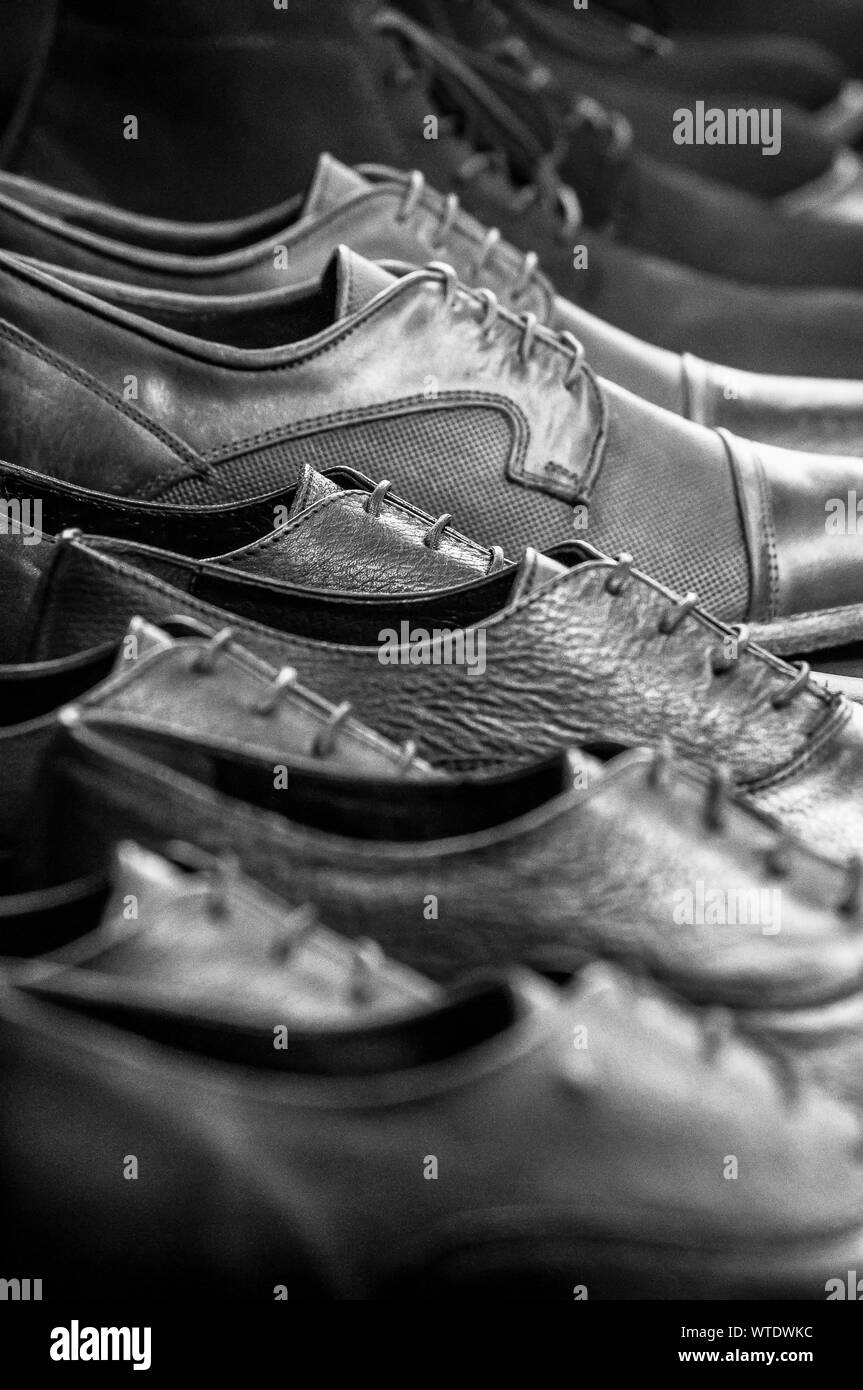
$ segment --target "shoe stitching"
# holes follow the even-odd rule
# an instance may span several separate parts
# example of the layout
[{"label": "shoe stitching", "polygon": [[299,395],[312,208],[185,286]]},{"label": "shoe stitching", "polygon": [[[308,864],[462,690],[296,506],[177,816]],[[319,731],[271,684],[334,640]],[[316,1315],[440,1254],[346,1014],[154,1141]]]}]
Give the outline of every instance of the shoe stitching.
[{"label": "shoe stitching", "polygon": [[362,407],[356,407],[326,415],[307,418],[231,442],[200,455],[201,460],[212,466],[234,461],[265,446],[288,442],[334,431],[344,425],[372,423],[380,419],[393,420],[404,416],[453,409],[465,405],[498,410],[513,422],[518,455],[526,452],[531,436],[530,424],[520,406],[512,398],[490,392],[456,390],[441,393],[435,402],[419,394]]},{"label": "shoe stitching", "polygon": [[161,483],[162,478],[173,477],[173,481],[181,481],[191,476],[200,468],[201,457],[178,438],[149,418],[130,403],[120,400],[97,380],[6,321],[0,319],[0,337],[5,338],[30,355],[42,361],[81,386],[91,395],[107,404],[121,416],[129,419],[193,467],[191,472],[172,475],[166,473],[151,482],[151,487]]}]

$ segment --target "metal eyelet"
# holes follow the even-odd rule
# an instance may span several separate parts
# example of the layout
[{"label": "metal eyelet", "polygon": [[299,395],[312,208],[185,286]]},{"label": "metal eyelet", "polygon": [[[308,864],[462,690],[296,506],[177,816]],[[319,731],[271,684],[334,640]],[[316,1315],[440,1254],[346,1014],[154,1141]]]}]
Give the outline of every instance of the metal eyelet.
[{"label": "metal eyelet", "polygon": [[811,666],[804,661],[797,666],[797,674],[793,680],[779,692],[772,697],[771,704],[775,710],[781,710],[787,707],[808,685],[811,672]]},{"label": "metal eyelet", "polygon": [[306,903],[290,916],[278,940],[273,942],[268,953],[274,963],[284,965],[294,956],[304,943],[318,929],[319,919],[315,906]]},{"label": "metal eyelet", "polygon": [[627,552],[622,552],[616,557],[614,570],[605,583],[605,591],[615,597],[621,593],[630,577],[634,559],[632,555]]},{"label": "metal eyelet", "polygon": [[673,635],[684,620],[698,607],[699,601],[697,594],[693,591],[688,591],[686,595],[670,610],[663,614],[658,625],[658,629],[661,635],[668,636]]},{"label": "metal eyelet", "polygon": [[335,744],[335,736],[338,730],[351,713],[352,707],[351,702],[345,702],[333,710],[324,729],[318,732],[315,737],[312,748],[312,756],[316,758],[325,758],[331,755]]},{"label": "metal eyelet", "polygon": [[483,335],[487,339],[491,336],[497,323],[500,311],[499,299],[491,289],[481,289],[476,292],[476,296],[485,306],[484,312],[480,322],[480,329]]},{"label": "metal eyelet", "polygon": [[349,983],[349,994],[350,1002],[356,1005],[366,1005],[372,1002],[375,992],[376,978],[382,969],[385,959],[382,949],[377,942],[367,938],[358,940],[354,946],[352,966]]},{"label": "metal eyelet", "polygon": [[432,551],[437,551],[444,531],[452,523],[452,518],[451,514],[442,514],[435,522],[424,538],[424,545]]},{"label": "metal eyelet", "polygon": [[369,495],[366,501],[364,508],[366,514],[374,518],[379,517],[383,503],[386,499],[392,485],[389,480],[382,480]]},{"label": "metal eyelet", "polygon": [[451,265],[440,261],[433,261],[428,264],[427,269],[436,273],[442,281],[444,290],[444,303],[446,307],[451,307],[457,295],[459,283],[457,273]]},{"label": "metal eyelet", "polygon": [[213,672],[216,660],[221,652],[228,649],[235,637],[235,628],[227,627],[213,635],[204,648],[195,655],[192,662],[192,670],[197,674],[209,675]]},{"label": "metal eyelet", "polygon": [[284,692],[297,683],[298,677],[297,671],[293,668],[287,666],[280,669],[277,675],[267,687],[253,707],[254,713],[261,716],[269,716],[274,712]]}]

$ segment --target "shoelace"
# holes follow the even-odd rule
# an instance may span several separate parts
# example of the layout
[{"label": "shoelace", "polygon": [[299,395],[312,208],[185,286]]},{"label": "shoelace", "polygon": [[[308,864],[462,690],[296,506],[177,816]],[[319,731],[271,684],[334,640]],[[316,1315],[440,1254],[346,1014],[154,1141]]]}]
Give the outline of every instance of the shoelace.
[{"label": "shoelace", "polygon": [[[220,655],[228,651],[237,640],[236,630],[230,626],[213,633],[195,620],[172,618],[165,623],[166,630],[190,632],[199,637],[206,637],[205,645],[195,653],[190,667],[195,674],[207,676],[214,673]],[[323,727],[316,733],[308,756],[322,760],[331,756],[335,750],[337,734],[353,712],[353,703],[346,701],[339,705],[332,707]],[[269,717],[276,711],[283,695],[298,684],[298,674],[295,669],[287,666],[280,669],[251,707],[251,712],[260,717]],[[416,760],[419,745],[413,740],[408,740],[402,747],[395,768],[395,776],[404,776]]]},{"label": "shoelace", "polygon": [[[618,39],[622,38],[641,53],[653,55],[666,55],[674,49],[674,42],[664,34],[656,31],[669,28],[667,16],[663,15],[660,3],[656,0],[648,0],[655,28],[651,28],[646,24],[632,20],[603,4],[601,0],[592,0],[599,12],[593,15],[593,31],[602,30]],[[510,6],[520,21],[528,26],[529,31],[543,22],[523,0],[511,0]]]},{"label": "shoelace", "polygon": [[[752,650],[751,635],[747,624],[727,626],[726,635],[733,640],[729,651],[716,652],[711,655],[711,667],[715,676],[722,676],[735,667],[741,656]],[[687,618],[695,612],[707,616],[700,607],[697,594],[691,591],[670,606],[658,624],[658,632],[664,636],[673,635]],[[810,689],[811,666],[807,663],[787,664],[787,670],[795,672],[792,680],[771,698],[772,708],[779,710],[786,708],[805,690]],[[615,598],[622,593],[632,577],[634,558],[630,553],[624,552],[616,557],[614,567],[605,584],[606,591]],[[643,577],[651,584],[648,576]]]},{"label": "shoelace", "polygon": [[[198,874],[204,882],[206,910],[213,921],[223,925],[231,919],[231,889],[239,873],[239,860],[233,853],[226,851],[214,854],[188,842],[172,842],[166,849],[167,857]],[[350,1001],[358,1006],[372,1002],[386,959],[379,943],[367,938],[354,940],[346,939],[344,945],[351,954],[351,966],[348,990]],[[311,904],[304,904],[289,914],[279,939],[271,945],[270,957],[277,965],[284,966],[292,960],[303,945],[322,928],[316,908]]]},{"label": "shoelace", "polygon": [[[810,684],[811,668],[807,662],[795,664],[782,663],[792,677],[784,687],[771,697],[771,706],[778,711],[788,708],[805,690],[818,695],[828,704],[835,704],[841,698]],[[748,624],[731,625],[721,625],[733,644],[730,651],[714,652],[711,657],[711,668],[716,676],[721,677],[734,668],[744,654],[768,655],[752,642]],[[720,831],[723,824],[723,808],[735,789],[733,779],[727,769],[715,768],[709,771],[704,817],[706,829]],[[863,858],[854,856],[845,862],[846,882],[845,890],[835,910],[846,917],[859,913],[863,891]],[[694,614],[704,617],[708,616],[699,604],[697,595],[691,591],[671,604],[660,620],[657,629],[662,636],[673,635],[687,618]],[[765,853],[765,868],[772,878],[787,876],[791,841],[779,831],[775,842]],[[606,590],[613,598],[622,594],[633,576],[634,558],[625,551],[616,558],[613,569],[605,583]],[[672,747],[669,740],[663,738],[655,751],[651,777],[654,784],[660,783],[673,759]],[[650,587],[659,588],[648,576],[640,576]]]},{"label": "shoelace", "polygon": [[631,123],[622,113],[610,110],[592,98],[583,96],[578,98],[568,110],[565,119],[566,128],[570,135],[575,135],[585,124],[607,141],[606,154],[609,159],[616,160],[629,151],[633,145],[634,135]]},{"label": "shoelace", "polygon": [[[459,196],[451,192],[444,199],[432,249],[437,252],[445,251],[452,232],[457,229],[462,218],[462,211]],[[406,223],[412,218],[423,201],[430,202],[425,176],[419,171],[415,170],[408,175],[405,193],[397,215],[399,221]],[[521,263],[513,282],[510,298],[512,303],[518,303],[528,291],[539,269],[539,258],[535,252],[521,253]],[[501,243],[502,235],[498,228],[491,227],[485,230],[471,270],[471,279],[479,279],[484,269]]]},{"label": "shoelace", "polygon": [[[392,487],[391,481],[386,479],[378,483],[368,497],[364,507],[366,514],[374,518],[378,517]],[[444,531],[452,524],[452,514],[447,513],[440,515],[423,537],[423,544],[432,551],[438,551]],[[489,573],[496,571],[503,562],[503,549],[498,546],[492,546],[489,552],[490,556]]]},{"label": "shoelace", "polygon": [[485,338],[491,339],[501,321],[519,330],[519,356],[522,364],[528,364],[537,341],[564,352],[569,361],[563,384],[565,389],[572,390],[585,364],[585,348],[570,331],[554,331],[541,324],[534,313],[517,314],[501,304],[494,292],[488,289],[474,289],[460,282],[453,267],[442,262],[431,262],[424,269],[439,278],[443,286],[445,306],[450,307],[459,294],[480,306],[483,311],[479,325]]},{"label": "shoelace", "polygon": [[[707,769],[702,818],[705,829],[712,834],[722,833],[725,823],[725,809],[736,801],[734,779],[727,769],[718,766]],[[781,880],[789,877],[794,857],[800,850],[800,842],[780,826],[774,826],[774,840],[763,850],[763,868],[768,878]],[[845,880],[843,891],[832,909],[841,917],[856,917],[860,911],[863,892],[863,860],[857,855],[836,866],[842,869]],[[664,735],[652,750],[647,775],[648,785],[658,789],[666,787],[678,763],[671,740]]]},{"label": "shoelace", "polygon": [[[403,56],[400,65],[393,70],[392,79],[397,86],[419,85],[429,96],[436,77],[444,80],[464,95],[456,100],[457,114],[439,114],[439,131],[460,137],[475,148],[455,173],[455,182],[470,184],[484,172],[493,171],[511,183],[510,207],[517,216],[535,204],[551,208],[563,224],[559,232],[561,240],[571,241],[582,223],[581,207],[576,193],[560,179],[556,164],[557,155],[541,147],[530,132],[477,74],[450,47],[397,11],[386,9],[377,13],[373,22],[378,33],[398,42],[400,49],[412,52],[413,66]],[[513,151],[517,149],[531,174],[527,182],[517,188],[510,176]],[[507,137],[502,145],[498,142],[502,131]],[[474,107],[473,119],[468,106]]]},{"label": "shoelace", "polygon": [[[495,63],[509,67],[537,98],[548,98],[563,116],[563,125],[557,138],[553,135],[557,122],[552,115],[548,136],[553,152],[552,164],[557,169],[568,152],[570,138],[586,126],[605,141],[604,156],[613,164],[632,149],[634,136],[631,124],[622,113],[609,110],[589,96],[578,97],[573,103],[556,81],[551,71],[537,59],[525,38],[513,31],[511,18],[497,5],[486,0],[457,0],[460,5],[474,12],[480,29],[489,36],[482,49]],[[608,14],[594,21],[619,37],[621,32],[638,51],[654,54],[665,53],[672,48],[671,42],[639,24],[628,24],[619,17]],[[529,29],[537,23],[537,17],[516,2],[509,7]],[[476,55],[456,41],[454,45],[468,62],[478,63]],[[546,101],[544,109],[548,118],[549,107]]]}]

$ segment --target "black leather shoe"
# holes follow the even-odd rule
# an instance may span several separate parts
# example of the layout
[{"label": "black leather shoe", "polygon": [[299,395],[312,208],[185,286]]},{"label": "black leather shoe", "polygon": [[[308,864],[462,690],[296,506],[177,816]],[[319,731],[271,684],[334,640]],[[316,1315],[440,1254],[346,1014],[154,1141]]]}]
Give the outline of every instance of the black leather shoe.
[{"label": "black leather shoe", "polygon": [[[183,640],[134,618],[103,677],[103,649],[58,660],[0,668],[0,751],[16,790],[0,824],[0,848],[14,851],[0,904],[2,956],[40,957],[62,945],[68,966],[94,954],[86,939],[96,923],[82,921],[118,839],[132,834],[157,848],[168,840],[230,851],[292,904],[308,901],[351,936],[369,934],[405,960],[441,979],[480,965],[521,961],[561,974],[596,953],[637,958],[695,997],[769,1007],[810,1004],[857,986],[863,974],[863,954],[846,945],[856,909],[835,910],[847,893],[846,871],[729,796],[723,801],[723,828],[709,823],[716,799],[697,771],[667,768],[660,778],[647,752],[616,757],[603,767],[587,753],[546,758],[509,773],[459,780],[434,772],[416,756],[416,744],[395,747],[299,684],[294,671],[265,666],[224,632],[213,639],[187,609]],[[136,937],[129,942],[135,971],[120,948],[120,971],[163,990],[194,964],[175,946],[162,964]],[[218,964],[219,943],[197,940],[190,928],[187,955]],[[726,907],[721,933],[703,920],[705,902]],[[260,963],[261,942],[237,942],[236,959]],[[549,890],[537,904],[532,866],[541,865]],[[691,938],[675,929],[680,912],[693,929]],[[780,851],[787,857],[780,884],[773,860]],[[213,994],[219,983],[212,972],[198,982]],[[626,864],[625,881],[611,865]]]},{"label": "black leather shoe", "polygon": [[[119,540],[82,540],[73,534],[56,547],[47,544],[41,583],[22,572],[28,563],[15,540],[1,546],[6,588],[21,616],[9,660],[39,662],[77,654],[123,632],[135,613],[161,624],[180,615],[205,624],[218,648],[233,639],[277,668],[287,666],[337,706],[349,694],[360,718],[395,742],[415,741],[423,758],[451,771],[494,771],[547,755],[562,746],[674,742],[687,758],[717,767],[708,817],[721,824],[724,790],[734,782],[751,802],[827,851],[858,856],[863,838],[863,709],[824,687],[806,664],[797,669],[764,652],[747,628],[728,628],[699,608],[695,595],[678,596],[632,569],[631,556],[615,562],[584,545],[569,548],[567,566],[529,551],[518,568],[447,590],[400,596],[312,592]],[[856,910],[856,879],[847,889],[849,910]]]},{"label": "black leather shoe", "polygon": [[[747,370],[853,377],[859,376],[863,296],[826,289],[794,291],[739,285],[675,265],[663,252],[654,257],[579,228],[578,202],[554,175],[537,140],[523,149],[516,186],[499,171],[499,161],[465,138],[465,115],[445,119],[411,66],[374,28],[375,0],[322,0],[284,22],[284,13],[244,0],[218,12],[201,0],[189,0],[180,11],[173,0],[153,0],[143,29],[138,15],[86,0],[63,0],[56,44],[47,56],[44,78],[7,162],[10,169],[162,217],[241,217],[273,202],[274,167],[287,190],[301,190],[312,176],[317,153],[324,147],[349,163],[372,159],[399,168],[419,167],[436,187],[461,192],[470,211],[525,251],[537,250],[560,293],[639,338]],[[454,101],[471,106],[467,125],[478,124],[480,144],[501,143],[498,131],[490,130],[484,91],[470,98],[450,73]],[[125,140],[119,112],[133,112],[149,137]],[[423,138],[429,115],[438,121],[437,140]],[[341,101],[319,102],[320,90],[341,94]],[[248,119],[233,124],[225,114],[241,108]],[[145,41],[150,62],[136,62]]]},{"label": "black leather shoe", "polygon": [[81,290],[72,271],[50,274],[6,255],[0,259],[0,457],[95,490],[191,506],[266,496],[299,480],[303,465],[384,467],[396,486],[440,519],[452,513],[465,533],[510,555],[582,536],[606,549],[638,552],[663,581],[684,590],[694,582],[720,618],[780,625],[785,636],[802,615],[819,615],[806,631],[814,650],[825,613],[842,609],[845,634],[855,632],[862,537],[852,531],[836,536],[828,525],[831,509],[859,485],[861,465],[853,459],[793,453],[698,428],[594,378],[574,337],[548,332],[531,312],[515,315],[487,293],[462,287],[452,269],[440,264],[396,278],[342,248],[317,286],[253,300],[205,301],[118,285],[100,284],[101,300]]},{"label": "black leather shoe", "polygon": [[[379,21],[386,33],[394,35],[417,64],[421,82],[430,66],[437,76],[437,93],[444,104],[456,70],[476,71],[493,95],[483,103],[489,125],[515,165],[529,166],[530,141],[523,135],[526,126],[541,151],[582,199],[588,225],[608,229],[618,243],[711,274],[754,284],[793,287],[831,286],[860,289],[863,284],[859,253],[863,231],[863,165],[852,155],[820,169],[817,165],[801,189],[774,178],[772,203],[685,167],[674,167],[636,143],[621,160],[613,119],[606,116],[617,197],[607,217],[599,219],[590,199],[593,186],[608,182],[606,151],[602,143],[595,150],[582,139],[584,105],[570,119],[571,92],[538,91],[530,74],[520,77],[495,62],[478,62],[471,48],[449,44],[398,13],[384,13]],[[655,140],[661,151],[663,123],[670,157],[674,148],[675,112],[681,107],[695,113],[695,98],[684,93],[671,102]],[[716,99],[726,109],[747,104],[739,95]],[[781,144],[781,121],[764,137]],[[771,163],[758,149],[755,153],[762,165]],[[455,111],[462,97],[449,98]],[[810,209],[822,209],[816,218]]]},{"label": "black leather shoe", "polygon": [[374,483],[350,469],[333,469],[326,477],[305,466],[297,485],[243,502],[198,506],[145,501],[100,493],[0,462],[0,495],[14,508],[19,498],[37,499],[43,530],[52,535],[70,527],[97,534],[133,540],[304,587],[393,594],[440,589],[498,572],[506,564],[501,547],[484,547],[393,495],[390,485]]},{"label": "black leather shoe", "polygon": [[[578,107],[574,93],[624,115],[635,129],[639,151],[769,200],[831,175],[836,186],[821,198],[821,216],[833,216],[853,186],[859,215],[861,165],[846,149],[837,157],[837,144],[854,144],[863,133],[863,84],[846,80],[840,63],[821,48],[780,35],[760,35],[757,47],[743,38],[677,41],[642,28],[626,27],[598,7],[577,11],[570,5],[524,4],[518,0],[476,1],[453,6],[434,0],[397,0],[397,8],[444,38],[468,50],[495,82],[495,73],[484,64],[483,55],[526,77],[532,89],[558,101],[570,129],[577,129]],[[764,159],[760,144],[678,145],[671,138],[677,109],[694,107],[700,99],[706,108],[754,108],[780,112],[781,139]],[[803,107],[826,108],[814,116]],[[846,171],[840,184],[833,171]]]},{"label": "black leather shoe", "polygon": [[[289,1048],[280,1053],[259,1034],[260,1061],[250,1062],[242,1037],[223,1036],[220,1060],[191,1054],[154,1020],[124,1027],[99,1024],[6,987],[0,994],[0,1060],[5,1078],[2,1165],[14,1207],[5,1216],[4,1245],[13,1268],[41,1268],[55,1298],[111,1298],[118,1286],[144,1300],[329,1299],[452,1300],[614,1298],[823,1298],[828,1279],[859,1264],[861,1191],[857,1112],[777,1063],[774,1055],[729,1025],[719,1035],[715,1018],[683,1008],[654,986],[597,964],[562,991],[522,971],[480,981],[385,1024],[331,1028],[289,1024]],[[734,1200],[716,1201],[731,1152],[747,1176]],[[141,1176],[133,1203],[122,1175],[131,1133]],[[62,1133],[65,1161],[58,1173],[57,1134]]]},{"label": "black leather shoe", "polygon": [[750,40],[753,34],[776,32],[803,37],[823,45],[856,71],[863,74],[863,17],[855,0],[825,0],[815,7],[802,0],[766,0],[755,7],[746,0],[709,0],[694,6],[687,0],[605,0],[609,7],[637,20],[660,25],[674,34],[692,32],[698,35],[737,35]]},{"label": "black leather shoe", "polygon": [[[429,255],[443,256],[468,284],[489,286],[510,308],[529,309],[552,328],[573,332],[584,344],[590,361],[601,375],[649,401],[702,424],[727,427],[738,434],[787,447],[863,455],[863,384],[852,381],[823,381],[735,371],[684,353],[682,357],[638,340],[556,295],[532,253],[520,253],[461,211],[455,194],[446,198],[429,188],[420,173],[402,174],[379,166],[353,170],[324,154],[306,196],[233,223],[164,223],[71,196],[33,181],[0,173],[0,247],[98,276],[188,294],[229,295],[262,291],[309,279],[323,272],[334,244],[344,243],[368,258],[422,265]],[[820,372],[823,359],[814,355],[809,369]]]}]

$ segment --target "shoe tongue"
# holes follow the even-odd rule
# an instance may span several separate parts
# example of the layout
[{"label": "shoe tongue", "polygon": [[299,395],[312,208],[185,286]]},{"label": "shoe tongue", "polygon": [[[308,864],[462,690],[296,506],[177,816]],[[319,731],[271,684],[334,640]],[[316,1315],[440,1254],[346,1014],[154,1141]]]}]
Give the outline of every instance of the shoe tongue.
[{"label": "shoe tongue", "polygon": [[369,182],[353,168],[342,163],[329,154],[324,153],[320,156],[303,209],[303,216],[311,218],[336,210],[370,188]]},{"label": "shoe tongue", "polygon": [[566,567],[548,556],[528,547],[518,568],[509,601],[511,606],[566,573]]},{"label": "shoe tongue", "polygon": [[341,245],[334,254],[329,273],[334,274],[336,286],[335,303],[335,318],[340,321],[361,309],[379,293],[392,285],[397,278],[375,263],[370,261]]},{"label": "shoe tongue", "polygon": [[292,520],[320,501],[342,491],[338,484],[318,472],[309,465],[304,465],[301,478],[296,488],[295,496],[288,513],[288,519]]}]

